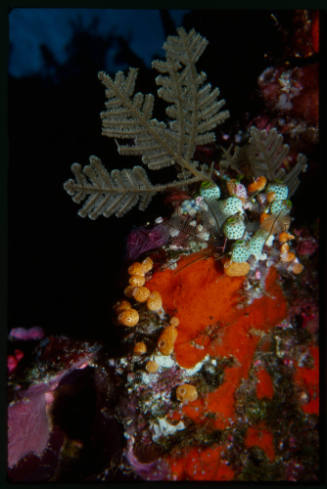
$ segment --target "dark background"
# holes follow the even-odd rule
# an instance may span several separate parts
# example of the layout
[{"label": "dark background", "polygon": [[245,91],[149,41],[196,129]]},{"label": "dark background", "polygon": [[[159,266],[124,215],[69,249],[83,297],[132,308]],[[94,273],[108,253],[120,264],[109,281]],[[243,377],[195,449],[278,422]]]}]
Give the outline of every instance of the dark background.
[{"label": "dark background", "polygon": [[[154,75],[142,59],[132,51],[127,40],[112,33],[100,35],[96,22],[87,25],[76,23],[72,31],[72,37],[67,45],[67,59],[60,64],[47,45],[41,45],[42,69],[35,75],[16,77],[9,75],[9,304],[8,312],[9,327],[42,325],[47,334],[54,333],[86,338],[110,341],[112,303],[120,296],[123,284],[125,264],[125,240],[132,227],[141,225],[163,213],[162,199],[157,196],[145,214],[133,210],[124,218],[99,218],[95,221],[80,218],[77,214],[78,207],[63,189],[63,183],[72,176],[70,166],[74,161],[87,165],[89,155],[95,154],[111,169],[131,165],[136,163],[116,154],[115,143],[101,135],[101,122],[98,114],[104,109],[104,88],[97,78],[97,72],[105,68],[109,50],[117,65],[140,66],[137,90],[155,92]],[[264,108],[257,89],[257,78],[267,66],[276,65],[283,59],[283,38],[271,17],[271,11],[190,11],[184,16],[183,24],[187,30],[193,27],[208,39],[210,44],[199,62],[199,68],[207,72],[209,82],[220,89],[231,115],[230,119],[224,126],[224,131],[234,133]],[[304,181],[293,200],[297,220],[305,222],[312,220],[320,208],[311,181]],[[176,26],[168,11],[161,11],[161,20],[165,35],[174,34]],[[279,20],[286,24],[291,22],[291,11],[275,12]],[[149,172],[150,178],[155,184],[159,177]],[[159,103],[157,115],[162,116],[163,110]]]}]

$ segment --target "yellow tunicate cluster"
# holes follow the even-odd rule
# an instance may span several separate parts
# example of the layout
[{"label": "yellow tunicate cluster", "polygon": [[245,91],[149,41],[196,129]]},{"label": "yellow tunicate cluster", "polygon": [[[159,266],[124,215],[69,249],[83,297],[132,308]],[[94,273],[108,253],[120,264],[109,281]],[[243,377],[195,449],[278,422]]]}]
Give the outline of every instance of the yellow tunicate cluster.
[{"label": "yellow tunicate cluster", "polygon": [[117,320],[119,324],[129,327],[133,327],[138,323],[139,319],[139,315],[137,310],[133,308],[129,301],[125,300],[122,300],[117,302],[114,306],[114,310],[117,315]]},{"label": "yellow tunicate cluster", "polygon": [[135,262],[129,266],[128,271],[129,275],[144,275],[153,269],[153,262],[151,258],[147,257],[141,262]]},{"label": "yellow tunicate cluster", "polygon": [[136,301],[141,303],[146,302],[150,295],[150,291],[147,287],[141,286],[142,287],[137,287],[133,288],[132,295],[132,296]]},{"label": "yellow tunicate cluster", "polygon": [[133,293],[134,287],[135,286],[129,285],[124,289],[124,295],[129,298],[132,298],[133,297]]},{"label": "yellow tunicate cluster", "polygon": [[144,275],[144,269],[141,263],[137,262],[134,262],[133,264],[129,266],[128,271],[129,275],[133,276],[134,275]]},{"label": "yellow tunicate cluster", "polygon": [[129,279],[129,284],[134,287],[139,287],[143,286],[145,282],[145,278],[144,275],[138,275],[134,274],[136,275],[131,275]]},{"label": "yellow tunicate cluster", "polygon": [[288,263],[289,265],[288,270],[296,274],[300,274],[303,270],[303,265],[299,261],[294,252],[290,251],[288,241],[294,239],[294,236],[286,232],[279,233],[279,242],[281,243],[280,250],[280,261],[283,263]]},{"label": "yellow tunicate cluster", "polygon": [[153,262],[151,258],[147,256],[142,263],[138,262],[134,262],[128,269],[129,275],[130,273],[129,284],[124,290],[124,294],[129,298],[134,298],[137,302],[142,303],[146,302],[147,309],[155,312],[159,311],[162,307],[162,299],[160,293],[156,291],[151,292],[148,288],[144,286],[145,280],[145,274],[149,272],[153,267]]},{"label": "yellow tunicate cluster", "polygon": [[159,311],[162,307],[162,299],[160,293],[156,291],[152,291],[154,292],[151,292],[146,302],[146,303],[148,310],[155,312]]},{"label": "yellow tunicate cluster", "polygon": [[230,260],[226,260],[224,264],[224,270],[225,274],[231,277],[239,277],[247,275],[250,269],[250,264],[247,262],[234,262]]},{"label": "yellow tunicate cluster", "polygon": [[137,310],[132,308],[124,310],[118,314],[117,319],[119,324],[129,327],[134,327],[139,321],[139,314]]},{"label": "yellow tunicate cluster", "polygon": [[145,343],[142,341],[138,342],[136,342],[134,346],[134,351],[133,349],[134,354],[143,354],[147,352],[147,348]]},{"label": "yellow tunicate cluster", "polygon": [[151,258],[149,257],[148,257],[144,259],[141,264],[143,268],[145,274],[152,270],[153,266],[153,262]]},{"label": "yellow tunicate cluster", "polygon": [[129,301],[125,300],[120,300],[122,301],[119,301],[113,306],[114,310],[117,314],[127,309],[131,309],[132,307]]},{"label": "yellow tunicate cluster", "polygon": [[[129,266],[128,271],[129,277],[128,284],[124,290],[124,295],[129,299],[133,299],[136,304],[140,304],[145,303],[148,311],[157,312],[162,309],[162,298],[158,291],[151,291],[144,285],[146,280],[145,275],[154,268],[152,259],[148,257],[141,262],[135,262]],[[124,299],[117,302],[114,306],[114,310],[117,316],[117,322],[121,325],[129,327],[133,327],[137,325],[140,319],[138,310],[134,308],[129,300]],[[170,320],[169,325],[165,328],[158,341],[158,349],[162,354],[167,355],[173,352],[174,346],[177,336],[176,328],[179,323],[179,319],[173,315]],[[133,351],[133,355],[142,355],[147,353],[147,345],[142,341],[138,341],[134,344]],[[145,366],[145,370],[149,373],[154,373],[158,371],[159,365],[154,360],[149,360]]]},{"label": "yellow tunicate cluster", "polygon": [[164,329],[159,338],[157,345],[159,351],[164,355],[169,355],[174,351],[174,347],[176,339],[178,334],[176,329],[173,325],[169,325]]},{"label": "yellow tunicate cluster", "polygon": [[133,287],[142,287],[145,283],[145,274],[149,272],[153,267],[153,262],[151,258],[147,257],[141,262],[135,262],[129,266],[128,270],[129,276],[130,274],[129,281],[129,286],[127,286],[124,292],[127,297],[133,297]]},{"label": "yellow tunicate cluster", "polygon": [[158,371],[159,366],[155,361],[149,360],[146,364],[145,368],[148,373],[154,373]]},{"label": "yellow tunicate cluster", "polygon": [[169,324],[172,326],[176,327],[178,326],[180,322],[178,317],[174,316],[172,316],[169,321]]},{"label": "yellow tunicate cluster", "polygon": [[177,387],[176,392],[176,398],[183,403],[195,401],[198,397],[198,395],[196,387],[191,384],[182,384]]}]

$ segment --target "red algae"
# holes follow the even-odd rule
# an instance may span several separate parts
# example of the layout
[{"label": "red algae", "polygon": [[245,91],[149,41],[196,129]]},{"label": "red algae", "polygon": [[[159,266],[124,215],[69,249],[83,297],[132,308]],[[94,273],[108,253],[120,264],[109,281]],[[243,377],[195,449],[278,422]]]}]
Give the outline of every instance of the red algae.
[{"label": "red algae", "polygon": [[255,427],[250,427],[248,428],[245,440],[245,445],[249,448],[253,446],[257,446],[263,450],[269,459],[270,461],[274,461],[275,457],[275,453],[273,441],[273,435],[267,429],[263,424],[260,424]]}]

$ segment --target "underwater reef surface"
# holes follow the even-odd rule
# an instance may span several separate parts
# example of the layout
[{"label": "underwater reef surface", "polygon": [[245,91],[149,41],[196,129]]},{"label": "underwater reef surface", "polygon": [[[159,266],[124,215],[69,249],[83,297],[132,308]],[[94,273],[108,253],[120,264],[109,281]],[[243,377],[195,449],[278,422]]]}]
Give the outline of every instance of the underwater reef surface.
[{"label": "underwater reef surface", "polygon": [[[113,307],[109,339],[89,341],[48,333],[41,327],[15,327],[9,332],[8,365],[8,477],[10,482],[171,481],[263,481],[316,482],[320,477],[319,440],[319,282],[319,217],[311,217],[318,166],[314,155],[318,142],[317,23],[316,13],[295,11],[293,21],[293,44],[288,47],[287,60],[265,69],[258,79],[259,95],[264,108],[248,120],[242,130],[231,126],[231,134],[222,133],[218,142],[196,146],[195,157],[205,174],[210,166],[211,181],[198,181],[187,188],[168,186],[159,214],[142,226],[132,228],[126,242],[126,258]],[[304,60],[303,66],[289,66],[292,56]],[[220,148],[224,141],[230,148]]]},{"label": "underwater reef surface", "polygon": [[9,476],[12,481],[81,480],[213,480],[280,481],[317,480],[319,469],[318,440],[319,390],[318,309],[316,300],[318,287],[314,261],[317,249],[311,245],[316,240],[301,228],[296,232],[312,243],[308,249],[300,240],[304,270],[291,278],[278,272],[279,254],[275,256],[276,264],[270,264],[269,251],[247,276],[233,277],[226,275],[225,259],[217,259],[210,248],[199,242],[200,251],[192,251],[195,245],[192,237],[176,252],[175,229],[173,239],[138,262],[133,262],[128,268],[123,296],[114,306],[114,326],[121,334],[121,352],[112,357],[104,345],[73,340],[62,337],[43,337],[40,327],[15,331],[10,339],[19,362],[10,368],[9,383],[8,439],[9,443]]}]

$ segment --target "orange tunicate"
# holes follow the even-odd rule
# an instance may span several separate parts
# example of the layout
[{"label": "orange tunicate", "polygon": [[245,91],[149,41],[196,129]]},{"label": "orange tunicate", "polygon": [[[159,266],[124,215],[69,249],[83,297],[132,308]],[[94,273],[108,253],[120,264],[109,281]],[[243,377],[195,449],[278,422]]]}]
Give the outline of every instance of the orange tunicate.
[{"label": "orange tunicate", "polygon": [[144,302],[148,299],[150,295],[150,290],[146,287],[142,286],[140,287],[135,287],[133,290],[132,294],[134,298],[137,302]]},{"label": "orange tunicate", "polygon": [[276,193],[272,191],[270,192],[268,192],[266,198],[267,196],[267,199],[268,203],[272,203],[275,199],[276,195]]},{"label": "orange tunicate", "polygon": [[118,322],[124,326],[133,327],[139,322],[139,315],[138,311],[132,308],[120,312],[117,318]]},{"label": "orange tunicate", "polygon": [[247,275],[250,269],[250,264],[247,262],[233,262],[229,260],[227,260],[224,264],[224,273],[230,277],[241,277]]},{"label": "orange tunicate", "polygon": [[286,242],[282,244],[280,248],[281,253],[283,254],[288,252],[289,251],[289,247],[288,242],[287,244]]},{"label": "orange tunicate", "polygon": [[176,392],[176,396],[178,400],[184,403],[187,402],[191,402],[195,401],[198,397],[198,395],[196,387],[190,384],[182,384],[177,387]]},{"label": "orange tunicate", "polygon": [[159,311],[162,307],[162,299],[160,293],[156,291],[153,291],[147,300],[147,308],[151,311],[155,311],[153,312]]},{"label": "orange tunicate", "polygon": [[145,273],[149,272],[153,267],[153,260],[149,257],[148,257],[144,259],[141,264],[144,272]]},{"label": "orange tunicate", "polygon": [[113,307],[114,310],[117,314],[125,310],[129,309],[133,308],[132,307],[129,301],[125,300],[120,300],[122,301],[118,301]]},{"label": "orange tunicate", "polygon": [[300,262],[294,262],[291,267],[291,271],[295,274],[299,274],[303,271],[304,267]]},{"label": "orange tunicate", "polygon": [[290,240],[294,239],[294,236],[291,234],[287,232],[284,231],[279,234],[279,241],[282,243],[284,243]]},{"label": "orange tunicate", "polygon": [[140,342],[136,342],[133,350],[134,354],[143,354],[147,352],[147,348],[145,343],[142,341]]},{"label": "orange tunicate", "polygon": [[128,273],[131,275],[144,275],[144,269],[142,264],[138,262],[134,262],[133,264],[128,267]]},{"label": "orange tunicate", "polygon": [[267,182],[267,181],[266,177],[262,176],[258,176],[251,184],[249,184],[247,189],[249,193],[253,193],[254,192],[263,190]]},{"label": "orange tunicate", "polygon": [[126,297],[131,298],[133,297],[133,293],[134,287],[135,286],[129,285],[124,289],[124,293]]},{"label": "orange tunicate", "polygon": [[140,275],[134,274],[130,276],[129,280],[129,284],[135,287],[139,287],[143,286],[145,282],[145,278],[144,275]]},{"label": "orange tunicate", "polygon": [[291,252],[285,252],[287,253],[282,253],[280,256],[281,261],[285,263],[288,263],[294,260],[296,257],[295,253]]},{"label": "orange tunicate", "polygon": [[178,326],[180,322],[178,317],[174,316],[172,316],[169,321],[169,324],[172,326],[176,327]]},{"label": "orange tunicate", "polygon": [[178,333],[174,326],[170,325],[165,328],[160,336],[158,341],[157,346],[160,352],[164,355],[169,355],[173,352],[174,348],[174,345],[177,338]]},{"label": "orange tunicate", "polygon": [[265,220],[271,215],[269,214],[264,212],[260,214],[260,223],[262,224],[264,220]]},{"label": "orange tunicate", "polygon": [[157,372],[158,368],[159,368],[158,364],[154,361],[151,361],[151,360],[147,362],[145,368],[148,373],[153,373]]}]

